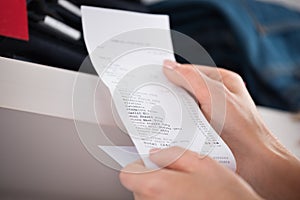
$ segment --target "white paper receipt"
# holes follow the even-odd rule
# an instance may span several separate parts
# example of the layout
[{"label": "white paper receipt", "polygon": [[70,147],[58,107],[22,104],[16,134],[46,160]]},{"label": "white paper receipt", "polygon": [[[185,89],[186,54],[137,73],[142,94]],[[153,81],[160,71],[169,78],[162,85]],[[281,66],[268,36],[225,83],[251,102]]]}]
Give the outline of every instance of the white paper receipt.
[{"label": "white paper receipt", "polygon": [[[169,82],[165,77],[162,71],[162,64],[165,59],[175,60],[169,26],[169,18],[165,15],[156,15],[83,6],[81,9],[85,42],[94,67],[103,83],[109,88],[119,120],[117,124],[130,135],[135,147],[98,146],[122,166],[126,165],[136,159],[142,158],[146,166],[150,168],[157,167],[148,158],[149,150],[153,148],[164,148],[172,146],[179,146],[212,157],[232,170],[236,170],[236,163],[232,153],[228,147],[207,121],[194,99],[184,90]],[[139,153],[128,156],[125,152],[129,151]]]}]

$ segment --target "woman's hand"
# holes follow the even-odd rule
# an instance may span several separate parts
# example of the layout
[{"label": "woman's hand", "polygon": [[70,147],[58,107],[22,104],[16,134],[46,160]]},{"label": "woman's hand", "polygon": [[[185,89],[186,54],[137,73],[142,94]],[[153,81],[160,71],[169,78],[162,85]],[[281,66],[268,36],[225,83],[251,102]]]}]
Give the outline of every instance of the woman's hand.
[{"label": "woman's hand", "polygon": [[[266,127],[261,118],[252,99],[249,94],[243,81],[240,76],[230,71],[223,69],[210,67],[189,65],[182,65],[172,61],[164,61],[164,72],[167,78],[172,82],[184,88],[194,95],[200,105],[201,110],[212,125],[218,132],[231,149],[237,161],[237,173],[242,177],[263,197],[273,199],[300,199],[300,162],[279,143]],[[225,105],[227,109],[222,109]],[[219,113],[224,110],[225,113]]]},{"label": "woman's hand", "polygon": [[[230,200],[241,199],[248,200],[261,199],[246,182],[233,172],[224,167],[209,157],[200,157],[199,154],[176,147],[172,147],[167,149],[157,150],[153,152],[150,152],[150,159],[159,166],[166,166],[165,168],[151,172],[143,165],[142,161],[138,161],[125,167],[120,174],[120,179],[122,183],[128,190],[133,191],[136,200],[145,200],[170,199],[174,200],[178,199],[212,200],[217,199]],[[169,164],[167,163],[174,160],[176,161]]]}]

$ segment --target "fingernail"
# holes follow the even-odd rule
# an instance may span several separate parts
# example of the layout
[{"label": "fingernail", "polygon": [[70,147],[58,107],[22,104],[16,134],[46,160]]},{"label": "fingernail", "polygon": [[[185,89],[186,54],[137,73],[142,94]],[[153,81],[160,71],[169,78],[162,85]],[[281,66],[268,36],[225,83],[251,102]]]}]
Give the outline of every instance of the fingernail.
[{"label": "fingernail", "polygon": [[154,148],[150,150],[149,153],[152,154],[157,152],[161,150],[160,148]]},{"label": "fingernail", "polygon": [[165,68],[167,68],[171,70],[173,70],[179,66],[180,64],[174,61],[170,60],[165,60],[163,64]]}]

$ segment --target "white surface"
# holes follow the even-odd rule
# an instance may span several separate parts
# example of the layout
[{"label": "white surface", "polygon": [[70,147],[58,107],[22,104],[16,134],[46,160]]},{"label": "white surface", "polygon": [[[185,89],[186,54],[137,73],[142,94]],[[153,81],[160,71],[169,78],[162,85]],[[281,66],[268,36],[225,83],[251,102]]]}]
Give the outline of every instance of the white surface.
[{"label": "white surface", "polygon": [[[74,83],[77,77],[77,73],[71,71],[25,62],[0,57],[0,90],[1,94],[0,99],[0,107],[16,110],[29,112],[73,120],[72,101],[72,95]],[[300,158],[300,121],[295,120],[292,113],[290,113],[262,107],[258,107],[261,114],[267,125],[284,145],[296,155]],[[87,88],[86,93],[82,99],[85,105],[89,105],[90,103],[89,96],[94,96],[94,92],[93,88],[97,85],[97,76],[85,74],[80,75],[84,78],[82,82],[86,84],[83,88]],[[85,113],[87,114],[80,119],[76,119],[92,123],[98,123],[94,116],[90,116],[90,113]],[[110,124],[111,120],[106,122]],[[111,109],[109,105],[107,109]],[[104,109],[103,112],[108,113]],[[105,121],[105,118],[100,121]]]},{"label": "white surface", "polygon": [[[64,199],[132,199],[131,195],[121,186],[118,180],[118,172],[102,165],[89,154],[83,146],[76,132],[72,116],[72,92],[76,73],[51,67],[13,60],[0,57],[0,125],[1,129],[0,140],[0,157],[1,161],[0,170],[0,199]],[[293,115],[289,113],[266,108],[259,107],[259,111],[268,126],[278,138],[289,150],[300,158],[300,122],[294,120]],[[87,88],[91,88],[97,80],[96,76],[84,75],[84,82]],[[83,124],[92,132],[97,132],[97,124],[87,117],[83,120],[88,122]],[[131,145],[123,140],[117,144],[124,146]],[[89,105],[90,101],[83,97],[82,101]],[[94,93],[87,90],[87,96]],[[112,134],[119,130],[111,130]]]},{"label": "white surface", "polygon": [[137,160],[141,159],[141,158],[138,153],[138,152],[134,146],[99,146],[101,145],[97,146],[104,151],[117,162],[120,166],[124,167],[129,164]]},{"label": "white surface", "polygon": [[[113,167],[120,167],[95,145],[97,151],[92,156],[85,148],[79,136],[73,120],[72,105],[72,94],[74,82],[77,77],[77,73],[50,67],[13,60],[0,57],[0,125],[1,129],[0,140],[0,199],[22,200],[26,199],[37,200],[55,199],[62,200],[88,199],[92,200],[107,199],[133,199],[132,194],[120,185],[118,171],[110,168],[95,159],[100,157],[106,160],[106,164]],[[85,91],[80,100],[84,106],[85,110],[93,109],[93,106],[89,107],[93,98],[97,77],[89,75],[82,74],[82,81]],[[78,120],[77,124],[84,128],[97,142],[106,140],[99,133],[99,128],[93,116],[89,112]],[[114,138],[117,145],[131,145],[131,142],[127,136]],[[111,136],[121,131],[110,126],[105,126],[107,133]]]},{"label": "white surface", "polygon": [[299,158],[300,158],[300,119],[296,120],[293,114],[286,112],[263,107],[258,107],[258,109],[263,119],[274,135],[278,138],[281,143],[285,146],[295,155]]},{"label": "white surface", "polygon": [[[69,71],[53,68],[43,66],[0,57],[0,89],[1,93],[0,100],[0,107],[2,107],[24,111],[26,111],[53,116],[72,119],[73,118],[72,109],[72,91],[73,83],[76,77],[76,73]],[[95,77],[90,76],[90,81],[94,81]]]},{"label": "white surface", "polygon": [[[106,105],[98,106],[99,110],[94,111],[94,102],[99,102],[103,99],[109,98],[105,92],[105,88],[97,84],[98,80],[97,76],[49,67],[0,57],[0,89],[1,93],[0,100],[0,107],[2,107],[48,115],[62,118],[79,120],[92,123],[97,123],[97,119],[94,113],[109,113],[107,109],[110,109],[110,105],[108,101]],[[74,118],[73,107],[73,102],[76,100],[83,107],[82,112]],[[105,124],[111,124],[113,120],[113,117],[108,115],[105,116],[98,114],[99,120]],[[75,84],[79,82],[82,89],[80,95],[74,95],[73,92],[78,90],[78,86]]]},{"label": "white surface", "polygon": [[[72,95],[74,83],[78,74],[74,72],[36,64],[9,59],[0,57],[0,90],[1,94],[0,99],[0,107],[29,112],[68,119],[73,119],[72,102]],[[287,112],[279,111],[273,109],[258,107],[259,110],[263,118],[268,126],[283,144],[292,152],[300,158],[300,122],[294,119],[293,115]],[[87,85],[84,86],[86,93],[81,99],[86,105],[90,105],[90,98],[94,99],[94,89],[97,84],[98,77],[96,76],[85,74],[81,74],[83,81],[81,81]],[[76,119],[92,123],[97,123],[97,119],[88,112],[80,119]],[[100,121],[104,121],[110,125],[113,118],[107,121],[107,116]],[[93,105],[90,109],[94,109]],[[107,109],[111,109],[109,105]],[[104,109],[103,112],[108,113]]]}]

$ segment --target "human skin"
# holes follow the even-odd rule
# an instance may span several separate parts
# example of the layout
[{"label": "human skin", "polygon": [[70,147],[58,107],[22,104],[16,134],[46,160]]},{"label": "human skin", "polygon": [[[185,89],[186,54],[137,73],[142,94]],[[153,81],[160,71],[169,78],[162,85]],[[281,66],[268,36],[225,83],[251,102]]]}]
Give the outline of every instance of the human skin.
[{"label": "human skin", "polygon": [[[188,90],[197,100],[203,113],[231,149],[237,161],[237,174],[250,184],[253,189],[262,197],[268,199],[300,199],[300,161],[281,145],[264,124],[251,97],[248,92],[244,83],[240,76],[227,70],[202,66],[188,65],[184,65],[169,61],[165,61],[163,70],[167,78],[175,84]],[[200,161],[199,168],[207,165],[215,166],[209,168],[206,166],[206,174],[211,178],[215,174],[222,178],[216,180],[225,184],[219,188],[219,191],[205,187],[205,190],[201,190],[200,197],[203,193],[208,194],[210,190],[217,198],[219,193],[228,194],[223,191],[232,191],[233,195],[239,195],[229,189],[233,186],[227,182],[232,178],[236,180],[236,187],[245,192],[245,196],[253,193],[253,191],[245,189],[246,185],[241,178],[220,167],[215,167],[217,163],[212,161],[202,162],[206,159],[211,161],[208,157]],[[133,189],[127,187],[127,181],[133,175],[122,171],[120,175],[122,183],[129,189]],[[199,182],[193,179],[191,185],[183,177],[182,181],[169,182],[170,188],[174,185],[184,182],[192,187]],[[226,105],[224,116],[224,120],[214,116],[220,116],[215,114],[222,105]],[[183,190],[177,189],[171,189],[179,194],[182,190],[186,194],[195,194],[188,191]],[[193,177],[200,182],[207,179],[201,177],[194,174]],[[159,184],[159,180],[164,181],[153,174],[156,179],[155,183]],[[213,99],[221,97],[225,101],[216,101]],[[212,188],[218,183],[210,182]],[[181,164],[188,168],[190,163]],[[135,196],[141,197],[140,193],[135,192]],[[254,196],[248,197],[259,198],[254,191]],[[168,166],[161,170],[170,170]],[[134,163],[135,167],[142,164]],[[128,168],[132,170],[133,166],[129,165]],[[222,177],[220,172],[227,174]],[[230,196],[232,200],[237,196]],[[179,171],[176,169],[170,168],[174,171]],[[239,197],[245,199],[243,195]],[[221,190],[224,185],[225,189]],[[138,177],[142,177],[141,173]],[[141,182],[140,187],[143,186]],[[152,188],[148,186],[145,188]]]},{"label": "human skin", "polygon": [[[209,157],[202,157],[197,153],[183,149],[179,147],[172,147],[167,149],[157,150],[150,153],[150,159],[159,166],[164,168],[158,170],[150,171],[143,164],[141,160],[127,166],[123,170],[120,174],[120,179],[123,185],[128,189],[134,192],[134,196],[136,200],[163,200],[167,199],[178,200],[186,199],[193,200],[215,200],[219,199],[230,200],[238,200],[242,199],[247,200],[256,200],[261,199],[251,187],[246,182],[233,172],[218,163]],[[174,160],[174,162],[169,162],[170,160]]]}]

